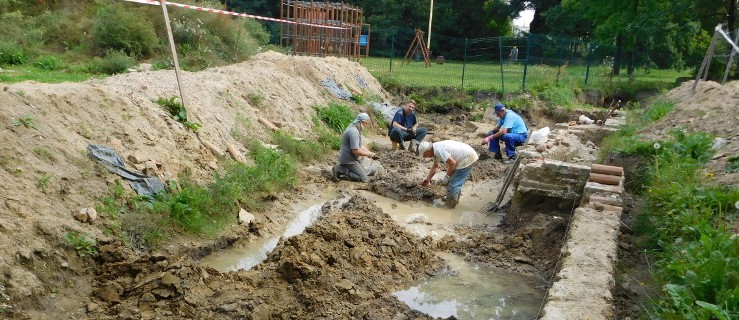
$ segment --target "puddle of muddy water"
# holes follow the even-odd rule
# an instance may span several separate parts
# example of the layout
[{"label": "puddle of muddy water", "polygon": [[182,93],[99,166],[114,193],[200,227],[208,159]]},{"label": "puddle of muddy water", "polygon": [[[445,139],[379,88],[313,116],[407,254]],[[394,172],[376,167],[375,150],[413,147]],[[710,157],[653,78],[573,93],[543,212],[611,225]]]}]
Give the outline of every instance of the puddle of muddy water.
[{"label": "puddle of muddy water", "polygon": [[[238,248],[229,248],[221,250],[206,257],[200,260],[201,265],[211,267],[221,272],[226,272],[240,270],[248,270],[267,259],[269,253],[273,251],[279,242],[280,237],[275,236],[261,238],[246,247]],[[300,212],[289,222],[281,236],[288,238],[302,233],[305,229],[316,221],[321,213],[321,209],[324,203],[333,197],[333,190],[325,190],[314,203]],[[346,201],[349,199],[338,199],[338,205]]]},{"label": "puddle of muddy water", "polygon": [[541,302],[545,295],[546,282],[541,279],[510,272],[498,268],[481,266],[464,262],[461,257],[449,254],[439,255],[446,260],[449,266],[449,271],[444,274],[422,280],[420,284],[392,293],[398,299],[414,309],[434,317],[447,318],[453,316],[460,320],[471,319],[536,319]]},{"label": "puddle of muddy water", "polygon": [[437,200],[431,205],[415,202],[405,203],[367,191],[359,192],[364,196],[374,201],[377,206],[387,213],[397,222],[413,233],[420,237],[430,236],[437,239],[449,234],[454,234],[451,226],[456,225],[472,226],[479,225],[498,226],[503,215],[496,213],[484,213],[480,211],[485,205],[494,200],[500,190],[500,181],[488,181],[468,188],[473,191],[462,194],[458,205],[453,209],[449,209]]}]

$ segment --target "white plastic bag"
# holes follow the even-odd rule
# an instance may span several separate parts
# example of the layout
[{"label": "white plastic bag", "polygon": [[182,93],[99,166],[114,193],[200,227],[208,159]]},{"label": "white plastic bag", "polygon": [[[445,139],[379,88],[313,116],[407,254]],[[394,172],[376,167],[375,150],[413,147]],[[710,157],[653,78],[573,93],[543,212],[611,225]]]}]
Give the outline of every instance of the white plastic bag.
[{"label": "white plastic bag", "polygon": [[591,124],[595,122],[595,121],[584,115],[580,115],[578,119],[578,122],[581,124]]},{"label": "white plastic bag", "polygon": [[533,144],[537,144],[545,142],[550,132],[550,128],[548,127],[544,127],[533,132],[531,138],[531,143]]}]

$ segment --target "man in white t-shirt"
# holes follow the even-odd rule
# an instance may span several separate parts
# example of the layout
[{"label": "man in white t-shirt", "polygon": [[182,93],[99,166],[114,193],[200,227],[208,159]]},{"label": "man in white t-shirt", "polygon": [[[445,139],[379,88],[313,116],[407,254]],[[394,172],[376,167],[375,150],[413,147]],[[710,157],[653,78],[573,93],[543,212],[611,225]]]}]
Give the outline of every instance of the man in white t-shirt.
[{"label": "man in white t-shirt", "polygon": [[423,186],[428,186],[434,176],[440,169],[439,161],[446,163],[447,167],[447,171],[442,180],[442,184],[447,186],[447,190],[446,203],[448,207],[453,208],[458,204],[462,187],[470,175],[475,163],[478,159],[478,154],[472,147],[465,143],[452,140],[445,140],[437,142],[423,142],[419,145],[418,150],[419,155],[428,158],[434,157],[434,162],[431,169],[422,183]]}]

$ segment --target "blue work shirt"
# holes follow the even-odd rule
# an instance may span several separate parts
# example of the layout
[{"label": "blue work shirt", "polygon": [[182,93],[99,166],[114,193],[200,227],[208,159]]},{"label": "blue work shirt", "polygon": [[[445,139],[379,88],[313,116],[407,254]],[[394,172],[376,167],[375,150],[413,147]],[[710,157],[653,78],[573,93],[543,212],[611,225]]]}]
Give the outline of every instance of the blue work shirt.
[{"label": "blue work shirt", "polygon": [[404,108],[402,108],[396,112],[389,127],[388,134],[389,135],[393,128],[392,123],[395,122],[399,123],[402,126],[406,128],[411,128],[418,123],[417,122],[415,111],[410,113],[411,114],[405,115]]},{"label": "blue work shirt", "polygon": [[502,130],[502,128],[508,129],[508,133],[528,133],[528,130],[521,116],[513,111],[511,110],[506,110],[506,114],[503,118],[498,120],[498,125],[500,125]]}]

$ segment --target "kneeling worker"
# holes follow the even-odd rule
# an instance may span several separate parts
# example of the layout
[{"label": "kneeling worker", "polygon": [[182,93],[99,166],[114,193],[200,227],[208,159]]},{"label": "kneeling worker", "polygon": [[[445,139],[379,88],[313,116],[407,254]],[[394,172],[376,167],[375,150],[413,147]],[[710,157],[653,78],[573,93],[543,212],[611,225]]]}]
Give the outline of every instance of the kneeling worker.
[{"label": "kneeling worker", "polygon": [[365,156],[377,160],[378,158],[375,153],[363,146],[361,140],[361,130],[370,123],[370,117],[365,113],[360,113],[347,128],[342,135],[342,143],[338,158],[339,164],[332,168],[332,173],[335,179],[345,178],[352,181],[368,182],[368,175],[372,175],[376,172],[367,172],[360,162],[358,157]]},{"label": "kneeling worker", "polygon": [[[418,124],[415,112],[416,102],[412,99],[404,105],[404,107],[396,112],[391,122],[388,134],[393,144],[398,143],[401,150],[405,150],[406,148],[404,142],[407,141],[411,141],[408,149],[413,152],[416,152],[415,148],[417,148],[426,135],[428,131],[426,128],[418,127]],[[415,146],[413,146],[413,142],[415,142]]]},{"label": "kneeling worker", "polygon": [[434,157],[434,162],[428,174],[421,184],[428,187],[434,175],[440,170],[439,160],[447,164],[447,169],[446,174],[442,180],[442,184],[447,186],[447,190],[446,203],[448,207],[453,208],[458,204],[462,187],[470,175],[475,163],[478,159],[478,154],[472,147],[465,143],[452,140],[445,140],[437,142],[424,142],[419,145],[418,150],[419,155],[427,158]]},{"label": "kneeling worker", "polygon": [[507,110],[503,104],[499,103],[495,105],[494,110],[499,119],[495,128],[489,132],[487,137],[483,139],[482,144],[489,144],[489,151],[494,153],[494,159],[502,159],[500,147],[500,141],[504,141],[507,158],[502,162],[506,163],[510,163],[514,162],[517,156],[515,147],[525,143],[528,135],[528,130],[521,116],[511,110]]}]

